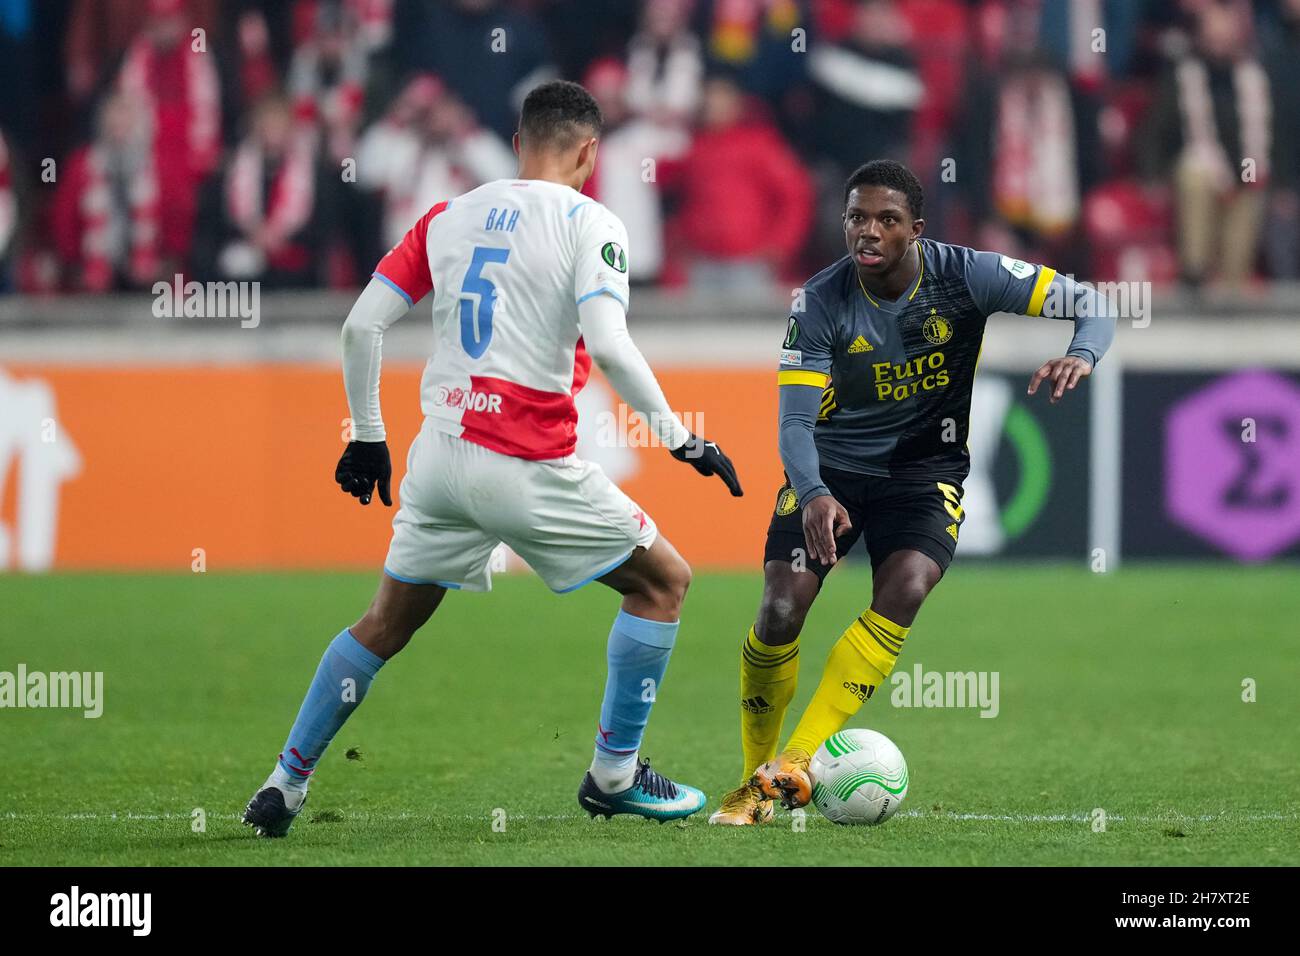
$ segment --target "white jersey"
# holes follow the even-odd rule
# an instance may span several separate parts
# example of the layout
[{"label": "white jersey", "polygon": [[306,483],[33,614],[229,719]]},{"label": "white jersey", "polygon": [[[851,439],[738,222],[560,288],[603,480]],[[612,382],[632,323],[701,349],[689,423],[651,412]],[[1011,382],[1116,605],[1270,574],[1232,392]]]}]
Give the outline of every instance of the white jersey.
[{"label": "white jersey", "polygon": [[575,450],[577,416],[573,398],[587,380],[592,365],[581,338],[578,304],[603,293],[628,306],[627,237],[623,223],[601,204],[564,185],[538,180],[497,180],[432,208],[380,262],[374,274],[413,304],[431,291],[436,347],[422,377],[421,408],[434,428],[507,455],[533,460],[563,458]]}]

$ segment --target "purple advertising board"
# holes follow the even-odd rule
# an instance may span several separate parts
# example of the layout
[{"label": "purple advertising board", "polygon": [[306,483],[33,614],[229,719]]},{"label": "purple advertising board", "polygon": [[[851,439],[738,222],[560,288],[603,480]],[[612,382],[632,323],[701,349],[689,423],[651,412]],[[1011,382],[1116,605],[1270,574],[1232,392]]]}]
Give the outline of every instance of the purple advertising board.
[{"label": "purple advertising board", "polygon": [[1124,377],[1123,551],[1131,557],[1219,555],[1250,563],[1300,555],[1300,375],[1254,368],[1220,374],[1134,373]]}]

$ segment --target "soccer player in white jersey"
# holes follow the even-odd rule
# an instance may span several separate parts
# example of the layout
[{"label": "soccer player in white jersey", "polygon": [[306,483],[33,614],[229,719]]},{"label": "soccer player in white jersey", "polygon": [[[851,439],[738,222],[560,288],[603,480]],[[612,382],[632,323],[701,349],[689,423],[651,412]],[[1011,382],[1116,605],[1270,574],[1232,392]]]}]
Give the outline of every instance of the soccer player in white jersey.
[{"label": "soccer player in white jersey", "polygon": [[743,494],[731,462],[715,444],[692,435],[672,412],[657,381],[627,332],[627,238],[624,226],[608,209],[577,192],[593,172],[603,118],[592,96],[578,84],[556,80],[533,89],[523,104],[515,145],[520,178],[496,181],[432,207],[381,262],[347,318],[342,335],[344,378],[355,433],[335,471],[339,486],[366,506],[376,490],[387,507],[391,469],[378,395],[383,330],[430,294],[436,345],[421,382],[423,427],[409,451],[391,543],[377,594],[362,619],[336,636],[326,650],[272,773],[247,806],[243,819],[262,836],[284,836],[305,802],[309,781],[330,741],[362,699],[378,671],[431,616],[449,590],[489,591],[491,553],[502,541],[523,557],[556,593],[569,592],[596,579],[624,598],[607,641],[608,672],[592,763],[577,792],[580,805],[594,816],[628,813],[662,821],[688,816],[706,805],[703,793],[653,771],[638,749],[652,704],[643,693],[647,678],[660,686],[673,645],[691,569],[646,514],[597,467],[574,455],[577,414],[573,397],[587,380],[593,358],[625,402],[644,418],[673,455],[705,475],[718,474],[735,497]]}]

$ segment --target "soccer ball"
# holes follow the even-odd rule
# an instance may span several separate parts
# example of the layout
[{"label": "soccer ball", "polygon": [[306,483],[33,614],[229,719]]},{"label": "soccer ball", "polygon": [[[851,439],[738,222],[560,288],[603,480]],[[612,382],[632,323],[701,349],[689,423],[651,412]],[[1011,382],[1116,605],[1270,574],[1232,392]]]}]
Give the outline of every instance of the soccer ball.
[{"label": "soccer ball", "polygon": [[894,814],[908,791],[909,777],[905,760],[897,746],[880,732],[864,729],[848,729],[831,736],[818,749],[811,761],[809,772],[813,783],[812,802],[826,818],[837,824],[855,824],[878,825]]}]

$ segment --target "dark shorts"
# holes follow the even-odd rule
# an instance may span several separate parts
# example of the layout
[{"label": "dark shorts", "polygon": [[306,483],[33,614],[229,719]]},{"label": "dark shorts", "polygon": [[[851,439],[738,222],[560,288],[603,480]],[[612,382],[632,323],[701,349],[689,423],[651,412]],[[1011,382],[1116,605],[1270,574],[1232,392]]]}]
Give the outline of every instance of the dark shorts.
[{"label": "dark shorts", "polygon": [[[822,466],[821,475],[833,497],[846,509],[853,527],[836,541],[838,559],[845,557],[860,537],[864,539],[874,572],[891,553],[905,549],[916,550],[932,558],[944,572],[954,557],[958,532],[966,513],[960,503],[964,488],[957,482],[942,479],[930,480],[868,476]],[[808,558],[802,523],[802,509],[788,480],[778,493],[767,536],[764,561],[792,562],[802,554],[805,566],[823,580],[832,567]]]}]

